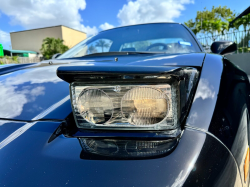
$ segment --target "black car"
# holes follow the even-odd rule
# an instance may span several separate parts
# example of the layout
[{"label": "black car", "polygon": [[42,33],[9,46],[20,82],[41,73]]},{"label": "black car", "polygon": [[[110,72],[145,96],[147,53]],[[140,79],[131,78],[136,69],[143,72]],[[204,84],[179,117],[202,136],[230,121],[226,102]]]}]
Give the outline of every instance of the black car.
[{"label": "black car", "polygon": [[176,23],[155,23],[121,27],[107,30],[85,40],[55,59],[33,64],[3,66],[0,71],[0,186],[109,186],[151,186],[155,187],[206,186],[249,186],[249,106],[250,88],[247,74],[222,55],[236,51],[236,44],[231,42],[215,42],[211,47],[212,52],[218,54],[205,53],[194,34],[184,25]]}]

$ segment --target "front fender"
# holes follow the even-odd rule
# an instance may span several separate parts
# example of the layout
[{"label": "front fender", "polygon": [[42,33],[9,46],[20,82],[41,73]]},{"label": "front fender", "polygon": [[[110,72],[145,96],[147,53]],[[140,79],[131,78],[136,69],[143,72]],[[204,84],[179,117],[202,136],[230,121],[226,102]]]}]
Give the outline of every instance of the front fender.
[{"label": "front fender", "polygon": [[[137,160],[85,160],[80,158],[82,149],[77,138],[67,138],[62,134],[49,143],[50,137],[62,122],[39,122],[27,123],[21,122],[1,121],[0,132],[6,132],[0,134],[1,141],[0,146],[1,167],[0,172],[0,186],[17,186],[21,184],[24,186],[61,186],[65,185],[72,186],[77,186],[81,185],[88,186],[170,186],[174,187],[181,186],[241,186],[239,174],[235,161],[227,148],[211,135],[195,129],[187,127],[184,131],[181,139],[177,147],[170,155],[155,159]],[[9,135],[5,136],[8,131]]]}]

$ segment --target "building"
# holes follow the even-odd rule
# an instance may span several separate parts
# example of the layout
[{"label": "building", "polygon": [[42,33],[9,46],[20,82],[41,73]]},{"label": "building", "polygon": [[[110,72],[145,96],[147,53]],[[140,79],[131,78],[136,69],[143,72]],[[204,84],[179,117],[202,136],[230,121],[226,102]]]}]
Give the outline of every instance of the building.
[{"label": "building", "polygon": [[68,46],[70,48],[86,38],[86,33],[77,30],[61,25],[57,26],[49,27],[27,30],[16,32],[12,32],[10,33],[11,39],[12,49],[15,50],[36,51],[34,52],[40,53],[40,51],[42,44],[44,38],[49,37],[59,38],[63,40],[64,40],[64,44]]},{"label": "building", "polygon": [[16,50],[11,50],[3,49],[3,54],[7,56],[12,56],[27,57],[37,57],[37,52],[33,51]]}]

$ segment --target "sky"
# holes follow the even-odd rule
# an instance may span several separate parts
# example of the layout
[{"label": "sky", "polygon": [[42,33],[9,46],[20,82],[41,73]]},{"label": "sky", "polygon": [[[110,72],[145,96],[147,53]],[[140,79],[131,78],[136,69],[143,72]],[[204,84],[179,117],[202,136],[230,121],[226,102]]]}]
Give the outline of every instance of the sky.
[{"label": "sky", "polygon": [[202,11],[205,7],[209,10],[214,6],[226,6],[238,13],[240,13],[250,6],[250,0],[241,1],[225,0],[0,0],[0,43],[7,49],[11,49],[10,32],[20,31],[30,29],[52,26],[59,25],[63,25],[86,32],[89,36],[96,34],[100,31],[115,27],[140,23],[161,22],[175,22],[184,23],[190,19],[194,19],[197,11]]}]

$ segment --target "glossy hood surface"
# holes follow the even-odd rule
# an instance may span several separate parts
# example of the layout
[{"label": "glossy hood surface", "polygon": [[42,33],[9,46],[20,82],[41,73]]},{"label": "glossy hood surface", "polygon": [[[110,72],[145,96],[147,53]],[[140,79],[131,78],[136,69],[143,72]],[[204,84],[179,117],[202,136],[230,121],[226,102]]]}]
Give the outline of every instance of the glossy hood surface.
[{"label": "glossy hood surface", "polygon": [[[68,138],[62,135],[50,142],[48,141],[53,133],[61,123],[59,122],[34,122],[30,123],[2,121],[0,119],[0,136],[2,143],[0,146],[1,166],[0,171],[0,186],[38,186],[86,186],[90,187],[105,186],[113,187],[120,186],[141,186],[145,187],[160,186],[176,187],[187,186],[223,186],[232,187],[236,184],[240,184],[240,179],[236,178],[237,174],[237,168],[225,147],[212,137],[200,132],[189,129],[185,130],[179,143],[175,150],[169,155],[154,159],[130,160],[87,160],[81,157],[82,149],[78,138]],[[226,173],[222,172],[224,168],[228,169],[231,173]],[[10,136],[6,135],[6,132],[13,132]]]},{"label": "glossy hood surface", "polygon": [[[225,186],[229,187],[242,186],[240,172],[236,160],[240,149],[235,149],[237,153],[235,158],[229,149],[218,138],[208,131],[204,130],[212,124],[221,124],[222,116],[216,116],[216,121],[213,121],[213,114],[217,105],[216,99],[219,92],[221,75],[223,71],[223,64],[222,57],[218,55],[201,54],[171,55],[137,56],[123,56],[103,57],[73,60],[53,60],[51,65],[46,61],[36,64],[15,68],[15,65],[7,70],[0,71],[0,88],[2,92],[0,103],[0,113],[1,117],[0,122],[0,155],[1,159],[0,180],[0,186],[58,186],[130,186],[166,186],[170,187],[211,186]],[[89,157],[83,143],[83,139],[91,136],[80,136],[80,130],[74,127],[74,121],[72,113],[64,122],[65,117],[71,112],[69,94],[69,84],[58,78],[56,74],[58,66],[84,66],[109,67],[113,69],[117,67],[126,69],[133,68],[140,68],[163,67],[167,69],[186,66],[197,67],[201,73],[194,100],[177,144],[159,157],[148,157],[141,159],[105,159],[101,157]],[[144,139],[134,139],[127,137],[129,141],[140,141]],[[239,145],[242,146],[242,137],[240,133]],[[125,138],[115,137],[123,142]],[[147,142],[151,141],[147,135]],[[118,57],[118,61],[113,60]]]},{"label": "glossy hood surface", "polygon": [[170,55],[137,55],[89,57],[75,59],[53,60],[46,61],[28,66],[24,66],[17,68],[14,66],[9,67],[9,66],[0,69],[0,88],[1,92],[0,103],[0,119],[9,119],[29,121],[44,119],[55,119],[62,120],[71,113],[71,107],[69,93],[69,84],[57,77],[56,72],[58,67],[63,66],[80,64],[83,66],[123,66],[137,68],[133,66],[147,67],[154,66],[158,67],[175,66],[179,67],[184,66],[201,67],[206,53],[194,53],[192,54]]}]

